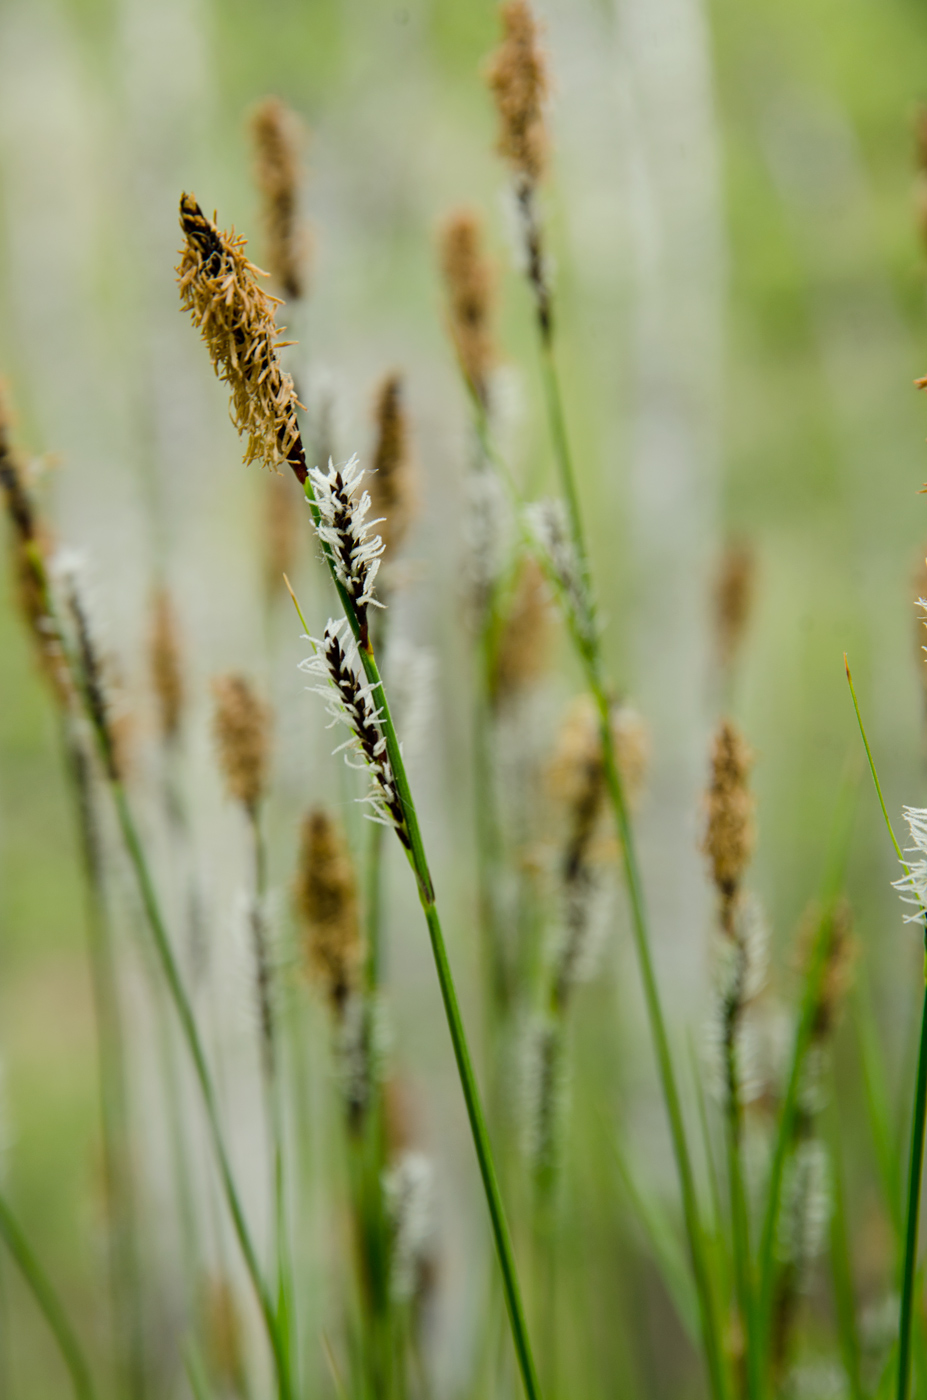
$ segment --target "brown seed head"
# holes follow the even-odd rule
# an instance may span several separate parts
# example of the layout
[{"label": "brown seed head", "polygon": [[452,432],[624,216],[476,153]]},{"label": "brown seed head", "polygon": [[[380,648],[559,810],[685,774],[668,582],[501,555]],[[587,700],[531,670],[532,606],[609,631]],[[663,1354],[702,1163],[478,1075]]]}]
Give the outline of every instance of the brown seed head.
[{"label": "brown seed head", "polygon": [[161,735],[166,740],[174,740],[179,733],[184,702],[184,688],[177,621],[170,594],[164,587],[156,592],[153,601],[149,645],[149,664],[153,687],[157,703]]},{"label": "brown seed head", "polygon": [[229,795],[251,811],[255,810],[266,788],[269,760],[270,711],[257,696],[246,678],[236,673],[215,678],[213,685],[215,703],[214,730],[219,762]]},{"label": "brown seed head", "polygon": [[494,702],[503,704],[519,695],[542,676],[548,662],[552,628],[552,610],[550,590],[543,571],[534,558],[526,557],[520,568],[510,608],[503,624],[497,645],[492,689]]},{"label": "brown seed head", "polygon": [[493,295],[493,280],[491,270],[483,250],[482,229],[479,217],[471,210],[459,209],[447,217],[440,234],[441,263],[448,299],[450,331],[462,370],[473,390],[483,404],[487,403],[489,374],[495,359],[490,320]]},{"label": "brown seed head", "polygon": [[202,1296],[203,1330],[207,1360],[212,1377],[231,1392],[237,1394],[241,1392],[245,1381],[244,1348],[244,1335],[240,1313],[231,1284],[225,1276],[215,1276],[206,1280]]},{"label": "brown seed head", "polygon": [[295,894],[298,912],[305,926],[308,962],[323,987],[334,1012],[341,1017],[351,993],[356,989],[361,961],[361,948],[356,891],[353,867],[342,835],[328,813],[315,808],[304,820]]},{"label": "brown seed head", "polygon": [[[847,899],[841,899],[834,909],[830,926],[822,978],[812,1021],[812,1036],[817,1043],[825,1042],[836,1028],[845,998],[852,984],[858,947],[853,931],[852,911]],[[821,926],[821,907],[813,904],[806,912],[800,923],[796,940],[798,970],[803,977],[807,975]]]},{"label": "brown seed head", "polygon": [[254,178],[262,195],[267,259],[270,271],[288,298],[302,297],[304,290],[304,266],[308,238],[299,218],[299,199],[301,183],[300,149],[304,138],[302,126],[295,114],[278,98],[269,95],[254,108],[250,122],[256,157]]},{"label": "brown seed head", "polygon": [[497,149],[518,176],[532,186],[544,175],[548,151],[548,140],[543,110],[548,88],[545,58],[539,43],[538,28],[527,0],[510,0],[500,9],[505,37],[488,64],[487,81],[495,99],[500,121]]},{"label": "brown seed head", "polygon": [[731,541],[725,549],[721,559],[715,586],[715,615],[718,655],[722,669],[729,670],[735,661],[741,645],[752,606],[755,575],[755,558],[752,548],[744,541]]},{"label": "brown seed head", "polygon": [[724,719],[719,725],[714,737],[711,755],[711,777],[706,799],[706,826],[702,847],[710,862],[712,877],[726,909],[731,907],[752,852],[754,841],[754,800],[747,787],[752,755],[743,737],[732,721]]},{"label": "brown seed head", "polygon": [[383,540],[387,559],[391,558],[399,548],[408,527],[411,513],[411,492],[407,421],[403,404],[403,383],[401,375],[395,372],[386,376],[379,387],[376,402],[377,441],[369,487],[372,500],[372,516],[380,519],[379,532]]},{"label": "brown seed head", "polygon": [[274,311],[280,300],[268,295],[257,282],[261,271],[244,256],[245,238],[222,231],[207,218],[192,195],[183,194],[180,205],[180,222],[186,239],[177,271],[182,304],[202,333],[218,376],[229,385],[231,397],[230,417],[241,435],[247,437],[246,463],[258,460],[276,470],[281,463],[287,462],[302,483],[308,474],[296,416],[298,402],[292,378],[281,368]]},{"label": "brown seed head", "polygon": [[[599,713],[592,695],[580,695],[570,706],[560,734],[550,773],[551,794],[567,808],[579,812],[588,807],[597,815],[605,795],[605,781]],[[629,804],[633,807],[640,797],[647,771],[649,748],[646,727],[637,712],[628,704],[613,703],[611,710],[612,735],[619,770]]]}]

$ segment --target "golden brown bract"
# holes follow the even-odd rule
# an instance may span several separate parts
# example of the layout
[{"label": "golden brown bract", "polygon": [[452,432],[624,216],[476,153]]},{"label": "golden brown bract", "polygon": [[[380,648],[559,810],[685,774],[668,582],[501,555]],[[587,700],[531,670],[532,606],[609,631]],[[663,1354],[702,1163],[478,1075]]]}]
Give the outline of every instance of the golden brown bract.
[{"label": "golden brown bract", "polygon": [[184,688],[177,620],[170,595],[166,589],[160,588],[153,599],[149,647],[149,666],[158,709],[158,716],[162,737],[168,740],[176,739],[180,729],[184,702]]},{"label": "golden brown bract", "polygon": [[496,650],[493,680],[493,699],[498,705],[512,700],[541,678],[548,664],[552,629],[552,603],[549,586],[540,565],[533,557],[524,558],[520,569],[510,607],[502,627]]},{"label": "golden brown bract", "polygon": [[245,676],[229,674],[213,680],[213,691],[215,699],[214,728],[218,757],[229,795],[253,812],[266,790],[270,749],[270,711],[258,697]]},{"label": "golden brown bract", "polygon": [[385,377],[378,389],[376,400],[377,441],[369,487],[372,501],[372,514],[377,519],[386,557],[391,558],[398,551],[409,524],[412,506],[408,444],[408,428],[403,399],[403,382],[400,373],[392,372]]},{"label": "golden brown bract", "polygon": [[245,237],[223,231],[207,218],[192,195],[183,194],[180,204],[180,222],[186,239],[177,270],[182,306],[189,311],[207,346],[218,377],[229,385],[231,396],[230,416],[240,434],[248,440],[244,462],[260,461],[276,471],[281,463],[288,463],[302,483],[306,479],[306,464],[296,416],[298,401],[292,378],[280,367],[279,350],[285,342],[278,342],[274,311],[280,300],[267,294],[256,279],[265,274],[244,256]]},{"label": "golden brown bract", "polygon": [[734,900],[753,849],[754,841],[754,801],[747,785],[753,756],[737,726],[726,718],[719,724],[712,745],[710,782],[706,798],[706,822],[703,849],[709,860],[713,880],[726,907]]},{"label": "golden brown bract", "polygon": [[304,135],[298,118],[280,99],[270,96],[261,101],[252,112],[250,124],[256,153],[255,170],[256,183],[262,195],[267,261],[271,273],[288,298],[300,298],[305,292],[305,263],[308,250],[308,237],[299,215],[299,197],[302,178],[299,154]]},{"label": "golden brown bract", "polygon": [[340,830],[324,810],[316,808],[304,819],[295,894],[298,913],[305,927],[307,957],[311,968],[323,988],[332,1008],[339,1016],[343,1013],[349,997],[357,988],[361,959],[361,947],[355,879],[350,857]]},{"label": "golden brown bract", "polygon": [[523,0],[510,0],[500,9],[505,38],[487,65],[487,82],[494,96],[500,120],[498,150],[522,179],[534,186],[543,176],[547,164],[548,140],[543,110],[548,88],[545,57],[538,41],[538,28],[530,6]]},{"label": "golden brown bract", "polygon": [[447,292],[450,330],[462,371],[482,404],[487,404],[488,376],[495,360],[495,355],[490,323],[493,295],[493,280],[491,270],[483,250],[482,226],[477,214],[466,208],[451,213],[444,222],[440,236],[441,265]]}]

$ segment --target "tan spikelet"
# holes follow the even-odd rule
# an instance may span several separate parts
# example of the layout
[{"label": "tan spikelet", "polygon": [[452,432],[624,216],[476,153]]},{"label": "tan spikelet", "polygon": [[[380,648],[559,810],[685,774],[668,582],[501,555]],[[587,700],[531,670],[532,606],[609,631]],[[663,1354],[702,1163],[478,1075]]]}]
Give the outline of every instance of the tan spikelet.
[{"label": "tan spikelet", "polygon": [[742,643],[752,607],[755,576],[755,555],[749,544],[744,541],[730,541],[722,554],[715,585],[715,620],[719,663],[724,670],[730,670],[735,662]]},{"label": "tan spikelet", "polygon": [[261,101],[252,111],[250,123],[255,152],[255,179],[262,196],[266,254],[269,270],[288,298],[299,298],[305,293],[305,264],[308,247],[307,231],[300,220],[299,201],[302,178],[300,151],[306,137],[299,119],[280,99],[270,96]]},{"label": "tan spikelet", "polygon": [[163,588],[157,591],[153,599],[149,646],[149,665],[158,711],[160,730],[163,738],[169,741],[176,738],[180,729],[184,703],[184,688],[177,620],[169,592]]},{"label": "tan spikelet", "polygon": [[[834,908],[821,981],[812,1019],[812,1035],[815,1042],[822,1043],[830,1037],[836,1026],[847,994],[852,984],[858,950],[858,945],[853,932],[852,910],[847,899],[841,899]],[[807,975],[821,923],[821,908],[814,903],[805,913],[800,923],[796,939],[797,964],[800,975]]]},{"label": "tan spikelet", "polygon": [[488,392],[488,377],[495,359],[491,322],[493,295],[493,276],[483,250],[482,226],[478,215],[470,209],[457,209],[446,218],[440,233],[441,264],[447,294],[450,331],[462,370],[477,397],[486,405]]},{"label": "tan spikelet", "polygon": [[544,105],[548,88],[545,58],[539,43],[538,27],[527,0],[509,0],[500,10],[504,33],[503,41],[492,57],[487,68],[487,80],[495,100],[500,121],[498,149],[517,175],[533,185],[543,177],[548,157],[548,139],[544,115]]},{"label": "tan spikelet", "polygon": [[244,462],[259,461],[274,469],[287,462],[302,483],[306,479],[307,469],[296,416],[298,403],[293,380],[280,366],[275,309],[280,300],[267,294],[257,280],[263,273],[244,256],[245,238],[222,231],[207,218],[193,196],[182,195],[179,218],[186,238],[177,270],[182,304],[200,329],[218,376],[230,387],[231,419],[247,443]]},{"label": "tan spikelet", "polygon": [[705,801],[706,821],[702,846],[710,864],[712,878],[722,902],[722,924],[728,928],[741,881],[752,853],[754,842],[754,800],[748,788],[748,779],[752,761],[752,754],[739,730],[732,721],[725,719],[719,723],[712,744],[710,781]]},{"label": "tan spikelet", "polygon": [[213,686],[215,704],[214,717],[214,732],[219,763],[229,795],[251,811],[256,809],[266,789],[270,749],[270,711],[257,696],[248,680],[243,675],[229,674],[214,679]]},{"label": "tan spikelet", "polygon": [[357,987],[361,961],[361,947],[356,890],[353,868],[342,834],[326,812],[316,808],[304,819],[295,894],[297,910],[305,929],[305,945],[309,965],[324,990],[334,1013],[341,1015],[351,994]]},{"label": "tan spikelet", "polygon": [[403,401],[403,382],[400,374],[393,372],[386,376],[379,387],[376,398],[377,441],[369,483],[372,506],[371,516],[380,520],[378,530],[384,543],[386,560],[393,558],[400,547],[410,521],[412,504],[408,442],[408,428]]},{"label": "tan spikelet", "polygon": [[[604,773],[599,713],[593,697],[585,694],[576,698],[569,708],[561,730],[550,770],[550,789],[555,799],[565,807],[579,809],[595,800],[597,812],[604,797]],[[611,709],[611,723],[617,763],[629,805],[633,807],[639,800],[645,781],[649,758],[649,745],[646,725],[630,704],[614,703]]]},{"label": "tan spikelet", "polygon": [[212,1378],[233,1394],[241,1393],[245,1380],[245,1359],[244,1334],[241,1317],[231,1284],[225,1276],[215,1276],[206,1280],[202,1294],[203,1334],[207,1361]]},{"label": "tan spikelet", "polygon": [[493,680],[493,699],[498,704],[504,704],[522,693],[540,678],[548,663],[552,631],[552,603],[549,587],[543,571],[535,559],[529,556],[522,562],[510,607],[498,639]]}]

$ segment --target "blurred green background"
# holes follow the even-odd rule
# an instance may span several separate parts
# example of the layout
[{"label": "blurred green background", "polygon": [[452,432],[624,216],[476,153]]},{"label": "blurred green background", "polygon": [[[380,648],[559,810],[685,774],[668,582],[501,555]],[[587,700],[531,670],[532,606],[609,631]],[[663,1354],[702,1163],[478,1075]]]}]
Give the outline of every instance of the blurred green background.
[{"label": "blurred green background", "polygon": [[[541,8],[553,72],[554,173],[546,194],[561,321],[561,358],[613,674],[650,723],[653,763],[640,821],[660,966],[681,1049],[703,1021],[710,905],[696,842],[709,732],[720,705],[708,619],[713,575],[724,539],[745,537],[758,557],[757,601],[732,707],[755,748],[760,839],[751,882],[765,904],[786,986],[793,929],[821,878],[838,790],[848,770],[861,778],[848,884],[899,1105],[907,1099],[920,952],[889,885],[896,869],[860,759],[841,657],[848,651],[892,813],[925,800],[925,672],[915,648],[915,574],[927,545],[927,406],[911,385],[927,368],[927,252],[917,216],[915,117],[927,90],[927,12],[909,0],[550,0]],[[152,581],[167,578],[182,609],[194,718],[191,771],[219,959],[234,912],[237,829],[210,770],[207,677],[239,664],[263,674],[278,706],[278,802],[274,873],[285,902],[298,813],[330,777],[320,710],[294,671],[305,647],[285,610],[269,660],[260,616],[259,472],[243,470],[225,399],[176,300],[177,197],[186,188],[261,248],[245,116],[258,97],[278,93],[310,127],[306,211],[313,228],[312,288],[293,362],[333,388],[340,453],[370,449],[372,384],[394,365],[406,373],[421,501],[400,629],[436,656],[436,702],[420,774],[455,955],[476,1017],[460,524],[467,418],[445,335],[433,240],[444,210],[463,201],[485,208],[500,276],[500,334],[506,353],[507,448],[532,490],[552,483],[526,295],[512,264],[510,222],[480,63],[497,39],[496,7],[481,0],[323,0],[255,5],[236,0],[3,0],[0,10],[0,363],[18,409],[20,439],[34,455],[53,454],[43,490],[61,539],[86,553],[96,605],[136,720],[140,790],[151,770],[145,651]],[[3,1171],[12,1198],[78,1318],[93,1332],[102,1267],[95,1078],[79,877],[52,716],[5,582],[0,597],[0,1039]],[[614,1312],[637,1306],[609,1163],[593,1170],[584,1151],[621,1102],[637,1157],[672,1184],[622,914],[604,980],[583,994],[596,1011],[578,1029],[571,1199],[576,1221],[608,1220],[584,1258],[577,1313],[597,1337],[599,1359],[582,1395],[613,1394],[608,1369],[627,1360]],[[423,937],[399,860],[392,872],[396,1048],[422,1095],[422,1133],[437,1161],[445,1265],[442,1384],[450,1394],[466,1363],[480,1269],[470,1261],[466,1222],[481,1211]],[[31,1400],[64,1392],[57,1361],[29,1302],[0,1258],[0,1394]],[[862,1130],[850,1125],[852,1198],[863,1220],[872,1165]],[[317,622],[327,605],[307,546],[302,588]],[[673,1362],[663,1357],[642,1393],[673,1393]],[[550,687],[552,709],[577,685],[568,662]]]}]

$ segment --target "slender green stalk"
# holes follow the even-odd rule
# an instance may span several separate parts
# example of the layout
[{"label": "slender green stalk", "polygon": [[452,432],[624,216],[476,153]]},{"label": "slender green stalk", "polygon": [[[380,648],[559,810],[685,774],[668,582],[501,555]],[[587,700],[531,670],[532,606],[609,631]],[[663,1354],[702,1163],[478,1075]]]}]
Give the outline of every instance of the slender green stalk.
[{"label": "slender green stalk", "polygon": [[292,1400],[288,1353],[275,1306],[263,1277],[235,1183],[220,1123],[216,1095],[192,1007],[171,946],[143,849],[122,784],[114,779],[111,786],[121,832],[137,882],[147,921],[153,937],[155,947],[192,1061],[201,1094],[224,1193],[245,1263],[253,1285],[273,1353],[280,1400]]},{"label": "slender green stalk", "polygon": [[918,1229],[924,1149],[925,1123],[927,1116],[927,984],[925,986],[920,1037],[911,1144],[905,1228],[905,1243],[899,1325],[898,1365],[896,1395],[898,1400],[907,1400],[910,1367],[911,1333],[914,1300]]},{"label": "slender green stalk", "polygon": [[[714,1299],[689,1149],[665,1020],[653,965],[644,899],[629,813],[611,731],[609,697],[604,683],[600,644],[595,624],[591,573],[554,354],[550,317],[538,314],[542,378],[549,425],[562,490],[566,503],[574,548],[583,587],[585,616],[577,617],[556,577],[553,581],[564,604],[569,630],[599,712],[607,787],[620,838],[626,886],[630,908],[633,939],[643,985],[645,1003],[669,1125],[682,1198],[684,1218],[699,1305],[705,1358],[712,1394],[718,1400],[726,1396],[727,1386]],[[485,409],[471,389],[475,424],[488,459],[495,464],[517,501],[519,492],[491,443]]]},{"label": "slender green stalk", "polygon": [[866,1400],[860,1369],[860,1344],[856,1318],[856,1302],[854,1294],[849,1235],[847,1222],[838,1116],[832,1098],[832,1104],[828,1115],[829,1136],[832,1166],[833,1198],[830,1233],[830,1247],[835,1304],[843,1365],[849,1382],[852,1400]]},{"label": "slender green stalk", "polygon": [[80,1342],[50,1281],[13,1214],[4,1196],[0,1193],[0,1236],[7,1246],[54,1337],[70,1376],[77,1400],[96,1400],[96,1392],[89,1367]]},{"label": "slender green stalk", "polygon": [[754,1398],[760,1393],[757,1372],[759,1359],[755,1342],[753,1290],[750,1248],[748,1208],[742,1168],[742,1141],[739,1097],[729,1089],[725,1117],[725,1129],[734,1265],[737,1299],[746,1352],[745,1378],[747,1395]]},{"label": "slender green stalk", "polygon": [[111,930],[106,907],[90,760],[83,741],[75,731],[73,717],[64,714],[62,726],[65,763],[73,792],[84,872],[89,963],[98,1043],[97,1052],[102,1138],[109,1231],[109,1248],[112,1312],[122,1384],[130,1395],[141,1400],[147,1388],[139,1258],[128,1122],[125,1052]]},{"label": "slender green stalk", "polygon": [[[356,642],[367,681],[376,696],[380,712],[379,721],[404,818],[407,856],[413,872],[430,937],[435,965],[489,1213],[518,1364],[528,1400],[540,1400],[541,1393],[531,1347],[511,1237],[505,1213],[485,1118],[443,935],[433,885],[417,815],[387,697],[370,642],[362,634],[355,608],[338,578],[330,551],[323,546],[342,606]],[[316,521],[319,516],[309,477],[303,487]]]},{"label": "slender green stalk", "polygon": [[[925,1124],[927,1109],[927,931],[925,931],[925,987],[919,1046],[917,1074],[915,1089],[904,1238],[904,1254],[899,1322],[898,1359],[896,1400],[907,1400],[910,1365],[912,1315],[914,1299],[918,1228],[922,1182]],[[860,731],[886,827],[902,868],[909,873],[889,818],[873,757],[864,726],[848,663],[845,655],[846,674]],[[927,923],[927,910],[922,910],[922,922]]]}]

